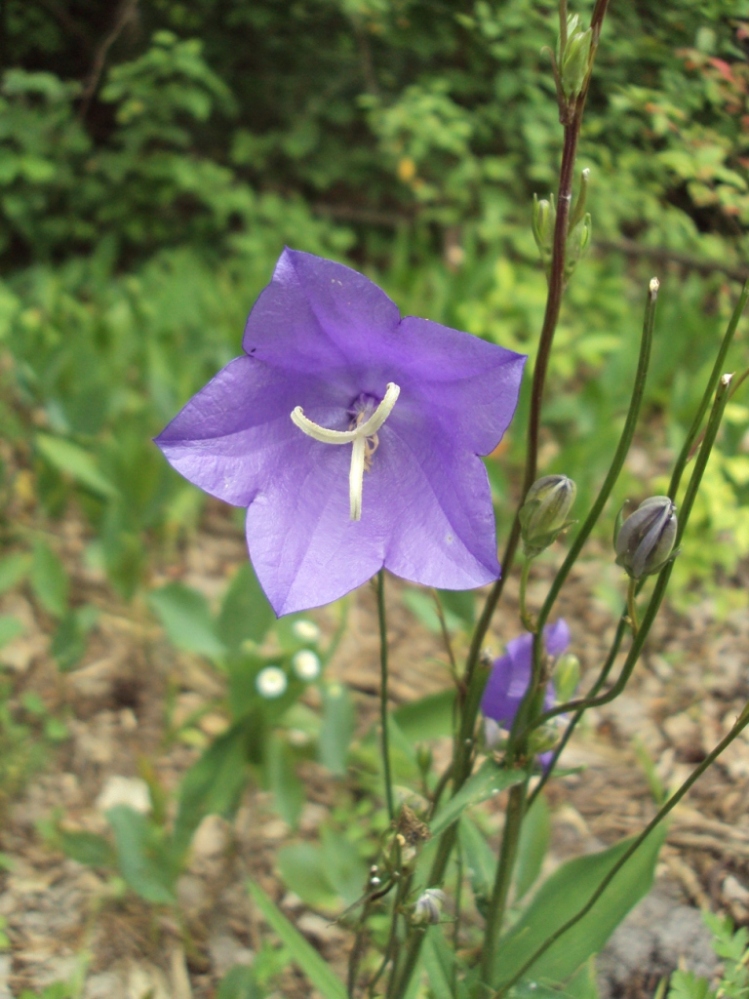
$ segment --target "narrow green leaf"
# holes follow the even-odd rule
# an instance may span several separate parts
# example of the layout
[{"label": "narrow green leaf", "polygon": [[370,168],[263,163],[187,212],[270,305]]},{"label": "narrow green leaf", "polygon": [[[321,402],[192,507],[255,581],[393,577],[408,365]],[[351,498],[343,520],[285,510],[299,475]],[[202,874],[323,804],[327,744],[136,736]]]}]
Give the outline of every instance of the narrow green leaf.
[{"label": "narrow green leaf", "polygon": [[69,476],[101,498],[112,498],[118,495],[117,489],[101,471],[92,455],[78,445],[64,439],[41,433],[36,438],[37,449],[48,462],[59,471]]},{"label": "narrow green leaf", "polygon": [[242,720],[217,737],[200,758],[186,773],[180,785],[178,810],[174,828],[174,840],[176,853],[181,854],[188,848],[194,832],[206,814],[217,814],[228,818],[234,815],[247,780],[245,736],[246,720]]},{"label": "narrow green leaf", "polygon": [[263,993],[256,982],[252,968],[246,965],[233,965],[220,982],[216,995],[216,999],[263,999]]},{"label": "narrow green leaf", "polygon": [[149,604],[159,618],[169,638],[175,646],[186,651],[214,658],[221,658],[225,653],[225,647],[217,636],[213,620],[206,600],[201,593],[180,583],[171,583],[159,589],[152,591],[148,597]]},{"label": "narrow green leaf", "polygon": [[273,791],[276,808],[283,819],[292,827],[296,827],[305,799],[304,787],[296,772],[295,755],[286,740],[274,734],[267,739],[264,752],[265,775],[268,786]]},{"label": "narrow green leaf", "polygon": [[22,581],[28,573],[31,567],[31,557],[25,553],[13,553],[0,561],[0,594],[1,594],[12,588]]},{"label": "narrow green leaf", "polygon": [[56,617],[62,617],[67,610],[68,592],[69,587],[67,575],[60,559],[45,542],[39,541],[34,545],[33,559],[31,569],[31,582],[35,595],[46,611]]},{"label": "narrow green leaf", "polygon": [[277,908],[273,902],[257,884],[250,882],[249,887],[250,893],[265,919],[288,949],[294,961],[307,977],[312,985],[328,999],[347,999],[347,990],[328,965],[319,954]]},{"label": "narrow green leaf", "polygon": [[[499,985],[509,980],[548,938],[555,931],[582,909],[608,872],[628,848],[632,840],[625,840],[604,851],[576,858],[566,863],[547,879],[535,895],[531,903],[509,933],[500,942],[495,978]],[[590,956],[600,951],[613,931],[629,911],[650,889],[660,847],[665,836],[665,826],[661,826],[650,835],[615,877],[591,911],[578,922],[541,956],[528,973],[532,978],[563,982],[576,972]]]},{"label": "narrow green leaf", "polygon": [[486,759],[475,774],[467,780],[459,792],[440,809],[431,824],[431,834],[437,836],[457,820],[466,808],[484,801],[524,779],[523,771],[502,769],[491,759]]},{"label": "narrow green leaf", "polygon": [[406,704],[398,708],[393,715],[403,733],[412,743],[416,743],[451,735],[453,730],[453,719],[455,699],[455,690],[448,689]]},{"label": "narrow green leaf", "polygon": [[258,581],[250,562],[245,562],[234,576],[224,598],[217,625],[217,630],[221,641],[232,651],[236,651],[246,639],[260,643],[275,620],[275,615]]},{"label": "narrow green leaf", "polygon": [[105,837],[85,831],[68,831],[57,828],[57,840],[64,853],[73,860],[86,865],[96,867],[113,868],[116,863],[116,854],[111,844]]},{"label": "narrow green leaf", "polygon": [[519,840],[515,876],[516,899],[521,899],[535,882],[540,873],[550,839],[551,825],[548,805],[544,794],[539,794],[523,819],[522,832]]},{"label": "narrow green leaf", "polygon": [[347,768],[347,758],[355,727],[355,714],[352,701],[347,687],[339,682],[333,682],[323,687],[323,699],[322,722],[318,742],[318,753],[320,761],[334,776],[345,776]]},{"label": "narrow green leaf", "polygon": [[494,882],[497,863],[497,856],[486,841],[483,835],[470,817],[465,813],[461,816],[459,831],[461,849],[463,853],[466,870],[470,879],[473,892],[478,908],[483,912],[485,904],[491,896],[492,886]]},{"label": "narrow green leaf", "polygon": [[363,894],[367,877],[367,868],[359,853],[357,846],[343,833],[325,826],[321,829],[322,859],[327,878],[347,907],[354,904]]},{"label": "narrow green leaf", "polygon": [[433,926],[428,929],[423,946],[422,961],[428,977],[430,986],[434,999],[455,999],[450,978],[450,971],[451,965],[445,960],[444,947],[440,948],[437,936],[442,937],[441,943],[445,943],[440,927]]},{"label": "narrow green leaf", "polygon": [[306,904],[312,908],[322,910],[327,913],[335,913],[343,908],[342,901],[328,877],[320,848],[310,843],[303,842],[282,847],[278,852],[277,863],[284,885],[297,895]]},{"label": "narrow green leaf", "polygon": [[164,841],[160,830],[154,828],[145,816],[124,805],[118,805],[106,811],[106,817],[115,835],[118,867],[123,878],[130,888],[146,901],[156,904],[170,904],[175,903],[174,886],[178,870],[168,842]]}]

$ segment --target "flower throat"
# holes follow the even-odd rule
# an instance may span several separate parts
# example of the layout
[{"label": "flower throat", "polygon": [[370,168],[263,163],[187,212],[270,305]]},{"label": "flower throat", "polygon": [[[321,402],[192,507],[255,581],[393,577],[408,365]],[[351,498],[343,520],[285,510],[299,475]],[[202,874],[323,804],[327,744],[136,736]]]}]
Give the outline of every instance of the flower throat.
[{"label": "flower throat", "polygon": [[305,416],[301,406],[297,406],[290,415],[293,422],[303,432],[319,442],[337,445],[353,444],[349,476],[350,520],[357,521],[361,519],[364,472],[371,469],[372,460],[379,443],[378,432],[390,415],[400,393],[400,387],[392,382],[387,384],[385,395],[370,415],[370,406],[360,398],[349,411],[352,417],[349,431],[330,430],[319,425]]}]

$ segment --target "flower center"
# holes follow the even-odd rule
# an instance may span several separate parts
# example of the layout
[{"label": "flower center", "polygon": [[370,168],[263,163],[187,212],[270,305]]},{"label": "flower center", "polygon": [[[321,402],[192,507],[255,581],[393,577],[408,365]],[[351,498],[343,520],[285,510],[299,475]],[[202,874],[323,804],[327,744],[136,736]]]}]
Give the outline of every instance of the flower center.
[{"label": "flower center", "polygon": [[357,401],[350,412],[352,416],[351,429],[347,431],[338,431],[325,428],[315,423],[305,416],[301,407],[297,406],[290,415],[295,425],[307,435],[320,442],[337,445],[352,444],[352,452],[349,476],[350,519],[356,521],[361,520],[364,471],[370,471],[373,456],[379,444],[378,431],[383,426],[391,412],[400,393],[400,387],[394,383],[388,383],[385,395],[373,411],[367,401]]}]

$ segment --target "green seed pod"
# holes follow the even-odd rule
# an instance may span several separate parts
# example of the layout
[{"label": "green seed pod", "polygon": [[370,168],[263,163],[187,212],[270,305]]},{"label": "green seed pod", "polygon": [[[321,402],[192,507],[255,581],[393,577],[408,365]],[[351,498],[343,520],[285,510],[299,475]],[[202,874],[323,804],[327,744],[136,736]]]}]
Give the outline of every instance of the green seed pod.
[{"label": "green seed pod", "polygon": [[561,532],[574,522],[567,519],[576,495],[576,484],[564,475],[548,475],[537,480],[529,490],[519,515],[525,554],[529,558],[533,558],[552,544]]},{"label": "green seed pod", "polygon": [[635,580],[658,572],[674,556],[673,551],[678,527],[674,504],[668,496],[656,496],[645,500],[623,523],[619,529],[615,539],[616,561]]}]

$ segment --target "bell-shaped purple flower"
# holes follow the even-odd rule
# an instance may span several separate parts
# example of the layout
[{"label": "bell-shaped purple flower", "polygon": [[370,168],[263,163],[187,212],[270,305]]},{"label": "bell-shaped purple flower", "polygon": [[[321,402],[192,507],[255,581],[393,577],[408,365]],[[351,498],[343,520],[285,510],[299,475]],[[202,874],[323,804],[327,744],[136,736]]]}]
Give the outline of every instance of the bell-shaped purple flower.
[{"label": "bell-shaped purple flower", "polygon": [[479,457],[494,450],[514,415],[525,357],[439,324],[414,317],[401,318],[395,304],[366,277],[342,265],[312,255],[286,249],[248,318],[243,341],[244,353],[219,372],[185,407],[155,441],[170,462],[186,479],[226,502],[247,508],[247,545],[259,580],[278,615],[329,603],[367,580],[383,567],[410,581],[447,589],[469,589],[499,577],[493,512],[487,473]]},{"label": "bell-shaped purple flower", "polygon": [[[529,632],[508,642],[506,654],[495,661],[484,691],[482,702],[482,711],[485,717],[505,729],[510,729],[530,683],[532,673],[533,637]],[[549,656],[556,658],[563,654],[570,642],[570,631],[563,618],[544,629],[544,642],[546,651]],[[544,706],[546,710],[553,706],[555,698],[553,685],[550,681],[545,692]]]}]

